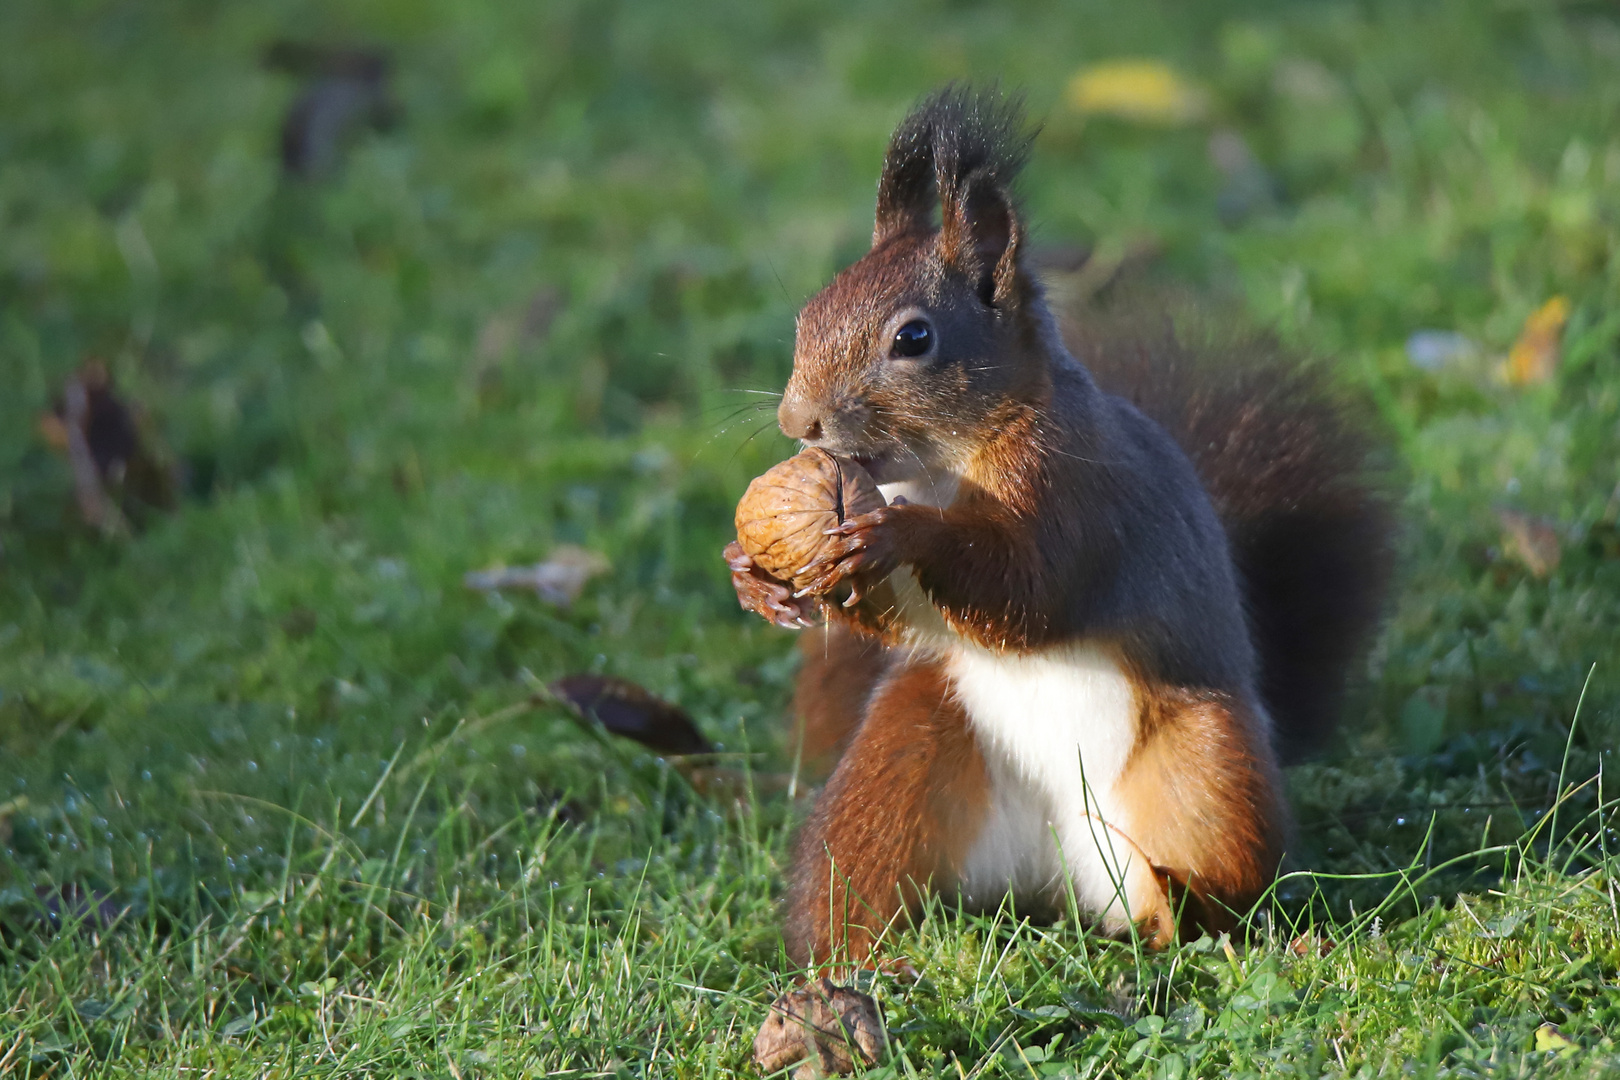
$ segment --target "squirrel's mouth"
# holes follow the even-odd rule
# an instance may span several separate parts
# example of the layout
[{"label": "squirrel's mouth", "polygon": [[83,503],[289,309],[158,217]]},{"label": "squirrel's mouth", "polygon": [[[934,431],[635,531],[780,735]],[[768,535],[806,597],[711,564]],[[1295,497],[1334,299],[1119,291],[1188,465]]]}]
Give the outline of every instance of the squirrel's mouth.
[{"label": "squirrel's mouth", "polygon": [[845,444],[841,446],[829,440],[821,440],[811,444],[859,464],[879,484],[908,481],[919,478],[932,471],[929,465],[930,455],[899,440],[856,447]]},{"label": "squirrel's mouth", "polygon": [[929,472],[915,452],[904,449],[889,449],[885,450],[870,450],[846,455],[863,467],[879,485],[884,484],[909,481],[925,477]]},{"label": "squirrel's mouth", "polygon": [[887,474],[894,471],[892,464],[893,454],[881,451],[868,451],[847,455],[855,462],[864,468],[876,482],[882,483],[896,478]]},{"label": "squirrel's mouth", "polygon": [[892,448],[867,448],[855,450],[842,440],[821,438],[813,440],[801,440],[801,445],[807,448],[813,447],[852,461],[861,466],[876,481],[881,483],[901,478],[898,474],[902,472],[905,455],[898,453]]}]

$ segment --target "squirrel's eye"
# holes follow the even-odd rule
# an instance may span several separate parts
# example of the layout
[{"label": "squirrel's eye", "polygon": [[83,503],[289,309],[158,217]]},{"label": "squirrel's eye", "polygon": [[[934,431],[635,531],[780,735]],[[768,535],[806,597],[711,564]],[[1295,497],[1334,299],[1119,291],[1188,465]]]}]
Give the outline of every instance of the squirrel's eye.
[{"label": "squirrel's eye", "polygon": [[908,322],[898,329],[891,347],[892,354],[899,357],[912,358],[922,356],[930,350],[933,344],[933,331],[927,322],[919,319]]}]

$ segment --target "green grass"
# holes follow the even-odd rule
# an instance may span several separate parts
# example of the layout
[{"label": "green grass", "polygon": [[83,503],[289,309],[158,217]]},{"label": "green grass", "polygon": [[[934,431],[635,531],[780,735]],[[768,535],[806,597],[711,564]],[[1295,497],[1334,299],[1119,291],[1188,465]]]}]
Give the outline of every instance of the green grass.
[{"label": "green grass", "polygon": [[[1156,271],[1324,356],[1378,409],[1403,497],[1402,582],[1340,745],[1290,777],[1300,824],[1295,868],[1249,944],[1203,942],[1157,956],[1058,927],[937,912],[896,944],[925,974],[917,987],[877,982],[899,1051],[876,1075],[1604,1074],[1620,1066],[1620,929],[1611,794],[1597,779],[1617,736],[1620,577],[1614,496],[1620,469],[1620,21],[1602,4],[1495,3],[703,3],[41,2],[14,0],[0,14],[0,1075],[743,1075],[766,1001],[795,977],[780,955],[774,904],[796,807],[780,795],[707,802],[644,753],[595,739],[553,708],[523,706],[534,682],[588,669],[629,677],[682,704],[738,762],[783,770],[791,638],[737,612],[717,556],[745,482],[787,451],[747,394],[785,381],[795,307],[866,243],[877,166],[889,127],[922,89],[964,74],[1024,87],[1046,124],[1027,188],[1041,243],[1158,248]],[[65,377],[89,354],[103,356],[186,476],[183,506],[127,539],[102,540],[75,522],[68,471],[32,430]],[[296,83],[258,63],[279,36],[382,42],[395,54],[401,123],[357,140],[340,173],[316,185],[280,179],[274,140]],[[1061,100],[1075,69],[1114,56],[1163,57],[1207,90],[1210,118],[1170,129],[1077,117]],[[570,610],[464,590],[464,571],[536,560],[562,541],[604,551],[615,567]],[[1491,375],[1528,313],[1554,294],[1573,304],[1559,372],[1547,385],[1514,390]],[[1215,126],[1241,130],[1282,192],[1275,205],[1224,220],[1206,142]],[[1504,544],[1499,506],[1547,517],[1560,531],[1564,558],[1545,581],[1527,573]],[[1422,327],[1465,332],[1484,354],[1434,374],[1412,365],[1402,343]],[[66,897],[105,897],[117,924],[78,919]],[[525,332],[535,298],[556,317]]]}]

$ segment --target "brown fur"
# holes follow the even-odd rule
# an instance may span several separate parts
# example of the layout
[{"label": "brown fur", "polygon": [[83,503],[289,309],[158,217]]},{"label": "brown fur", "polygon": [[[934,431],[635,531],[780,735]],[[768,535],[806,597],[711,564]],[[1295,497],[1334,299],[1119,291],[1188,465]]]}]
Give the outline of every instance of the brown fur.
[{"label": "brown fur", "polygon": [[1132,838],[1143,848],[1192,918],[1183,920],[1187,931],[1229,929],[1252,906],[1272,880],[1282,854],[1286,814],[1280,795],[1280,778],[1266,742],[1268,733],[1258,717],[1224,694],[1192,692],[1136,681],[1141,713],[1138,741],[1116,788],[1131,823]]},{"label": "brown fur", "polygon": [[804,632],[797,643],[802,658],[794,695],[795,730],[794,740],[803,771],[810,776],[826,776],[846,749],[864,713],[870,696],[888,664],[888,655],[880,640],[854,632],[835,622],[828,622]]},{"label": "brown fur", "polygon": [[1283,760],[1296,760],[1325,743],[1336,727],[1346,681],[1381,613],[1393,567],[1391,512],[1371,476],[1373,420],[1334,387],[1329,366],[1292,357],[1270,336],[1219,327],[1187,300],[1128,291],[1106,307],[1073,312],[1065,324],[1065,339],[1102,387],[1127,399],[1170,432],[1192,459],[1226,529],[1247,600],[1260,661],[1260,688]]},{"label": "brown fur", "polygon": [[896,918],[915,910],[928,881],[950,876],[981,827],[988,804],[988,779],[963,712],[938,666],[920,662],[894,666],[875,690],[865,718],[830,779],[800,837],[789,901],[788,945],[798,962],[823,961],[840,954],[851,962],[864,962],[878,937]]}]

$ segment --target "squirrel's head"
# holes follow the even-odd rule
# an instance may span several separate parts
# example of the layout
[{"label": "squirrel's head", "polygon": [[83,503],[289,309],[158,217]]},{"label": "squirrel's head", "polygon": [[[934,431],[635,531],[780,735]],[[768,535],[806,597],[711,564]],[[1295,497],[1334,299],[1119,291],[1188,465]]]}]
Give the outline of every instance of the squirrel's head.
[{"label": "squirrel's head", "polygon": [[1033,136],[1025,132],[1019,101],[951,85],[922,101],[898,127],[889,145],[880,182],[872,249],[810,301],[799,315],[793,372],[778,410],[780,427],[787,436],[860,460],[880,482],[920,478],[938,471],[956,471],[989,436],[1009,403],[1026,400],[1045,386],[1045,361],[1039,346],[1046,318],[1039,288],[1023,265],[1024,234],[1012,188]]}]

